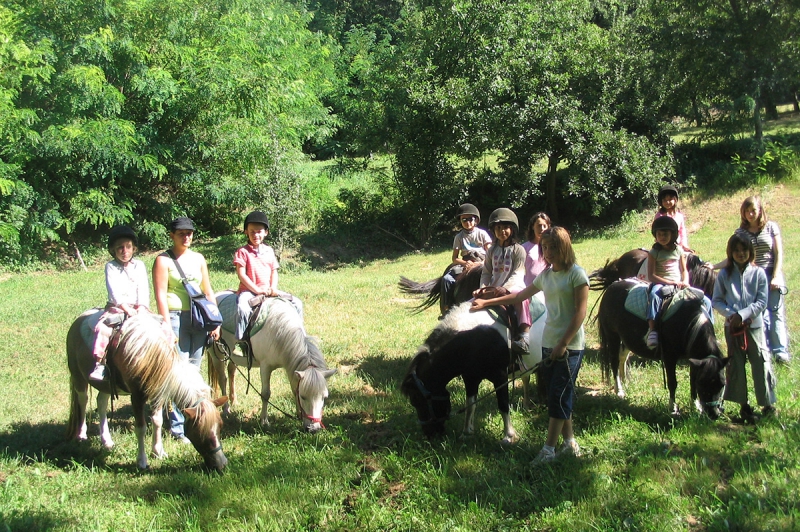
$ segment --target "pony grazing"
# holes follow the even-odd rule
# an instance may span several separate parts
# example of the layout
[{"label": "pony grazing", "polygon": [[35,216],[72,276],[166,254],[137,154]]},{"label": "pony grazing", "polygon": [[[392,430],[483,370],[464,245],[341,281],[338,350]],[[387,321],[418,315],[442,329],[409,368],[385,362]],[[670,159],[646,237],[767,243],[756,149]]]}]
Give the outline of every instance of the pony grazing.
[{"label": "pony grazing", "polygon": [[[594,271],[589,276],[592,290],[601,290],[608,287],[615,281],[633,278],[637,278],[646,282],[646,261],[648,257],[648,251],[643,249],[635,249],[625,253],[617,259],[606,262],[605,266]],[[713,297],[713,292],[717,274],[714,270],[705,267],[701,257],[691,253],[687,253],[687,268],[691,286],[703,291],[709,299]]]},{"label": "pony grazing", "polygon": [[[226,347],[216,344],[209,359],[209,382],[225,396],[228,380],[230,384],[230,404],[236,403],[235,374],[237,365],[247,367],[258,366],[260,370],[262,406],[260,420],[262,425],[269,426],[268,405],[271,394],[270,381],[272,372],[279,368],[285,369],[294,398],[298,417],[307,431],[315,432],[325,427],[322,423],[324,403],[329,394],[327,381],[337,370],[328,368],[321,351],[314,340],[306,335],[300,315],[291,303],[281,298],[264,298],[259,317],[251,330],[252,362],[246,358],[232,353],[232,347],[236,345],[235,332],[237,314],[235,293],[227,291],[216,294],[217,302],[224,319],[221,331],[221,340]],[[225,406],[224,413],[229,415],[229,408]],[[226,375],[224,369],[226,360],[228,362]]]},{"label": "pony grazing", "polygon": [[599,332],[601,345],[600,354],[603,375],[607,378],[610,370],[613,374],[618,396],[624,397],[623,381],[627,375],[628,350],[643,358],[661,361],[665,372],[672,414],[679,414],[675,393],[677,388],[676,367],[678,359],[689,359],[691,397],[699,408],[714,420],[721,414],[720,401],[725,382],[724,368],[729,359],[723,357],[715,336],[713,325],[705,310],[702,297],[686,298],[681,302],[672,302],[681,305],[673,312],[667,309],[661,310],[664,317],[659,326],[659,347],[654,350],[648,349],[645,342],[648,327],[647,320],[629,311],[626,301],[630,292],[635,289],[645,292],[646,302],[646,285],[631,281],[621,281],[611,284],[603,293],[598,312]]},{"label": "pony grazing", "polygon": [[446,421],[449,417],[451,408],[450,394],[447,389],[448,383],[460,375],[463,379],[467,396],[466,413],[463,434],[468,435],[474,434],[474,417],[479,386],[481,380],[489,380],[496,389],[498,407],[503,417],[504,429],[503,443],[515,443],[519,439],[510,419],[508,380],[508,368],[511,361],[506,328],[496,322],[488,311],[469,313],[470,302],[455,307],[430,334],[413,359],[400,387],[401,391],[410,401],[415,409],[424,434],[429,438],[444,434]]},{"label": "pony grazing", "polygon": [[[210,400],[211,388],[204,383],[198,370],[187,361],[182,359],[176,349],[165,340],[157,316],[140,314],[126,320],[122,326],[117,346],[110,351],[108,358],[109,381],[90,383],[98,391],[97,400],[101,441],[106,448],[113,447],[107,419],[107,408],[111,393],[130,393],[138,443],[137,464],[140,469],[147,469],[148,463],[144,440],[146,432],[145,404],[149,399],[151,406],[153,427],[152,454],[158,458],[165,458],[161,433],[163,405],[170,399],[182,409],[185,415],[185,434],[202,457],[206,466],[220,472],[228,465],[218,436],[223,423],[217,407],[227,401],[224,397],[214,401]],[[86,410],[88,401],[89,374],[94,366],[92,353],[93,329],[103,310],[93,309],[81,314],[70,327],[67,337],[67,358],[70,374],[70,413],[67,431],[68,437],[87,440]]]}]

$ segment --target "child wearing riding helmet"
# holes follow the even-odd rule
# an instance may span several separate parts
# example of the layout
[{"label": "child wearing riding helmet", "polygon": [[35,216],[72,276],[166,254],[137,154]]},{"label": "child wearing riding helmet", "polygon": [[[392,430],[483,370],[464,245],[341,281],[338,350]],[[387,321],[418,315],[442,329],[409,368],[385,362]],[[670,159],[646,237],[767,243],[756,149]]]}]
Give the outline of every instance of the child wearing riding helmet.
[{"label": "child wearing riding helmet", "polygon": [[279,263],[272,248],[263,243],[269,232],[269,223],[266,214],[260,211],[253,211],[246,216],[244,223],[244,231],[249,242],[235,252],[233,261],[240,283],[237,290],[238,318],[236,329],[236,341],[244,340],[245,330],[252,313],[250,302],[255,296],[280,297],[291,302],[301,317],[303,316],[303,306],[301,300],[284,291],[278,290],[278,273]]},{"label": "child wearing riding helmet", "polygon": [[689,246],[688,239],[688,234],[685,223],[685,217],[678,207],[678,192],[675,186],[670,185],[666,185],[661,187],[658,193],[658,202],[659,208],[656,213],[654,220],[664,216],[668,216],[675,220],[678,228],[678,236],[676,244],[685,252],[692,252]]},{"label": "child wearing riding helmet", "polygon": [[745,363],[749,360],[757,401],[764,415],[773,414],[776,400],[775,387],[776,382],[771,366],[771,357],[765,341],[763,312],[767,305],[768,284],[766,272],[755,264],[755,250],[749,238],[738,232],[728,239],[726,264],[720,271],[715,284],[712,305],[725,319],[725,336],[728,348],[729,363],[727,369],[724,399],[741,404],[740,414],[743,421],[754,422],[754,413],[748,402],[747,377]]},{"label": "child wearing riding helmet", "polygon": [[[484,262],[480,282],[480,287],[473,295],[478,298],[495,292],[490,287],[501,287],[513,294],[525,288],[524,279],[525,249],[518,243],[518,220],[516,214],[508,208],[499,208],[492,212],[489,221],[489,226],[494,238],[486,260]],[[529,351],[529,333],[531,322],[529,305],[520,301],[513,304],[517,314],[518,326],[518,336],[512,343],[512,350],[523,355]]]},{"label": "child wearing riding helmet", "polygon": [[681,248],[677,245],[678,233],[678,225],[671,216],[657,217],[652,223],[651,231],[656,241],[649,252],[647,267],[648,280],[652,283],[650,289],[650,297],[647,312],[649,331],[645,339],[648,349],[654,349],[658,344],[658,335],[655,329],[655,321],[660,311],[663,302],[662,289],[666,286],[674,286],[678,288],[684,288],[689,286],[688,270],[686,264],[686,257]]},{"label": "child wearing riding helmet", "polygon": [[[548,462],[563,454],[579,455],[580,449],[575,439],[571,416],[575,397],[575,384],[582,362],[585,345],[583,323],[586,316],[589,288],[588,276],[583,268],[578,265],[569,234],[565,228],[555,226],[543,232],[541,239],[542,252],[549,266],[534,279],[532,283],[520,292],[493,299],[473,301],[472,309],[477,310],[494,305],[514,303],[525,301],[540,291],[544,292],[547,311],[547,317],[542,338],[543,365],[540,369],[543,379],[547,384],[547,399],[549,418],[547,440],[533,463]],[[560,435],[563,441],[557,455],[555,450]]]},{"label": "child wearing riding helmet", "polygon": [[451,264],[443,275],[440,290],[443,314],[448,310],[452,303],[452,293],[458,275],[469,273],[473,268],[482,266],[492,240],[490,234],[477,226],[480,222],[480,212],[473,204],[466,203],[459,206],[457,217],[461,228],[454,238]]},{"label": "child wearing riding helmet", "polygon": [[104,361],[114,323],[119,323],[126,317],[130,317],[142,312],[149,312],[150,295],[149,290],[148,273],[142,260],[132,258],[137,250],[138,239],[136,234],[129,226],[121,225],[111,229],[108,236],[108,251],[114,258],[105,265],[105,276],[108,298],[105,310],[95,327],[96,338],[93,349],[93,354],[96,364],[89,376],[91,380],[101,381],[107,377]]}]

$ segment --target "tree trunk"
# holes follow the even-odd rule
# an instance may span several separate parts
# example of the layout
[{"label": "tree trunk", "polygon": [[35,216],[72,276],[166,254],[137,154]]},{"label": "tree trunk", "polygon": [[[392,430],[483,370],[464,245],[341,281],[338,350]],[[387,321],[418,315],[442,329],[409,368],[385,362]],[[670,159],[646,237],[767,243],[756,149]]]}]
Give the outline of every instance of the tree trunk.
[{"label": "tree trunk", "polygon": [[778,113],[777,106],[772,90],[766,90],[763,99],[764,99],[765,113],[767,120],[777,120],[779,116]]},{"label": "tree trunk", "polygon": [[546,174],[546,203],[549,214],[552,220],[558,220],[559,216],[556,198],[556,174],[560,156],[555,152],[551,152],[548,158],[548,162]]},{"label": "tree trunk", "polygon": [[697,128],[703,126],[703,119],[698,105],[696,96],[692,96],[691,101],[692,107],[692,111]]},{"label": "tree trunk", "polygon": [[800,113],[800,100],[798,100],[798,93],[796,89],[791,91],[791,92],[793,103],[794,112]]},{"label": "tree trunk", "polygon": [[761,101],[760,97],[755,99],[754,117],[753,117],[755,134],[754,137],[756,141],[760,142],[763,137],[763,126],[761,116]]}]

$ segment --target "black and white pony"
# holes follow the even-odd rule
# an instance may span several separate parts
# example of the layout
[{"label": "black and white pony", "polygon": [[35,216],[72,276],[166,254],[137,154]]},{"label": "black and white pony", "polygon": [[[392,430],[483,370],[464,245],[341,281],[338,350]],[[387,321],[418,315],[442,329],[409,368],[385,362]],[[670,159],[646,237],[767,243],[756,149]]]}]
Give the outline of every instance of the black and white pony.
[{"label": "black and white pony", "polygon": [[[416,296],[424,296],[423,300],[415,309],[420,312],[425,310],[438,303],[440,308],[440,314],[445,315],[448,310],[441,294],[443,282],[443,276],[420,283],[401,276],[398,285],[400,290],[404,293]],[[450,293],[445,296],[452,304],[452,308],[472,299],[474,291],[480,288],[480,281],[482,268],[477,267],[457,277],[456,282],[452,287]]]},{"label": "black and white pony", "polygon": [[465,302],[452,309],[439,323],[416,353],[401,383],[401,391],[411,402],[417,413],[418,419],[426,436],[430,438],[443,434],[451,411],[451,399],[446,385],[460,375],[463,379],[467,395],[466,412],[463,433],[468,436],[474,433],[474,418],[479,386],[481,380],[489,380],[496,389],[497,401],[504,423],[503,443],[515,443],[519,439],[510,419],[508,380],[508,369],[511,361],[507,328],[496,320],[494,311],[469,312],[471,303]]},{"label": "black and white pony", "polygon": [[602,295],[597,316],[601,346],[600,354],[603,376],[608,379],[609,371],[613,374],[617,393],[621,398],[625,395],[623,383],[627,374],[628,350],[645,359],[661,360],[665,372],[672,414],[679,414],[676,398],[677,381],[676,368],[678,359],[688,359],[690,366],[690,382],[691,396],[698,408],[714,420],[721,414],[720,401],[725,382],[724,369],[728,361],[722,354],[716,338],[713,325],[706,311],[702,298],[687,298],[673,315],[661,321],[659,333],[659,347],[653,351],[646,346],[645,337],[649,329],[647,321],[626,309],[626,301],[629,291],[641,283],[633,281],[618,281],[609,285]]}]

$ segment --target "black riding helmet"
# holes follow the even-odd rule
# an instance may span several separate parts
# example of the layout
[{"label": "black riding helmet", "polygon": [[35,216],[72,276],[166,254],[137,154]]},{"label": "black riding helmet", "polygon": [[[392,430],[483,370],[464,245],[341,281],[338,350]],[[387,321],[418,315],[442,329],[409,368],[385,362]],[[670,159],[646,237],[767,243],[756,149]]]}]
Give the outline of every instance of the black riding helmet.
[{"label": "black riding helmet", "polygon": [[480,221],[480,214],[478,209],[474,205],[469,203],[467,203],[460,205],[457,214],[457,219],[460,220],[462,216],[471,215],[477,217],[477,223],[481,222]]},{"label": "black riding helmet", "polygon": [[518,218],[512,210],[507,208],[497,208],[490,216],[488,224],[490,229],[493,229],[493,226],[498,223],[510,223],[514,228],[514,234],[518,234],[519,230]]},{"label": "black riding helmet", "polygon": [[267,231],[269,231],[269,223],[266,214],[260,211],[254,211],[246,216],[244,223],[244,229],[246,230],[248,223],[254,223],[264,225]]},{"label": "black riding helmet", "polygon": [[138,247],[138,239],[136,233],[129,227],[125,225],[118,225],[111,229],[108,235],[108,240],[107,244],[108,250],[112,257],[116,257],[113,249],[115,244],[121,238],[130,239],[135,247]]},{"label": "black riding helmet", "polygon": [[671,244],[677,241],[678,233],[678,226],[676,221],[671,216],[661,216],[653,221],[651,228],[651,232],[654,238],[655,238],[657,231],[662,230],[671,230],[672,236]]},{"label": "black riding helmet", "polygon": [[661,205],[662,200],[665,196],[670,195],[674,195],[677,199],[679,196],[677,188],[671,185],[665,185],[660,188],[657,198],[658,205]]}]

